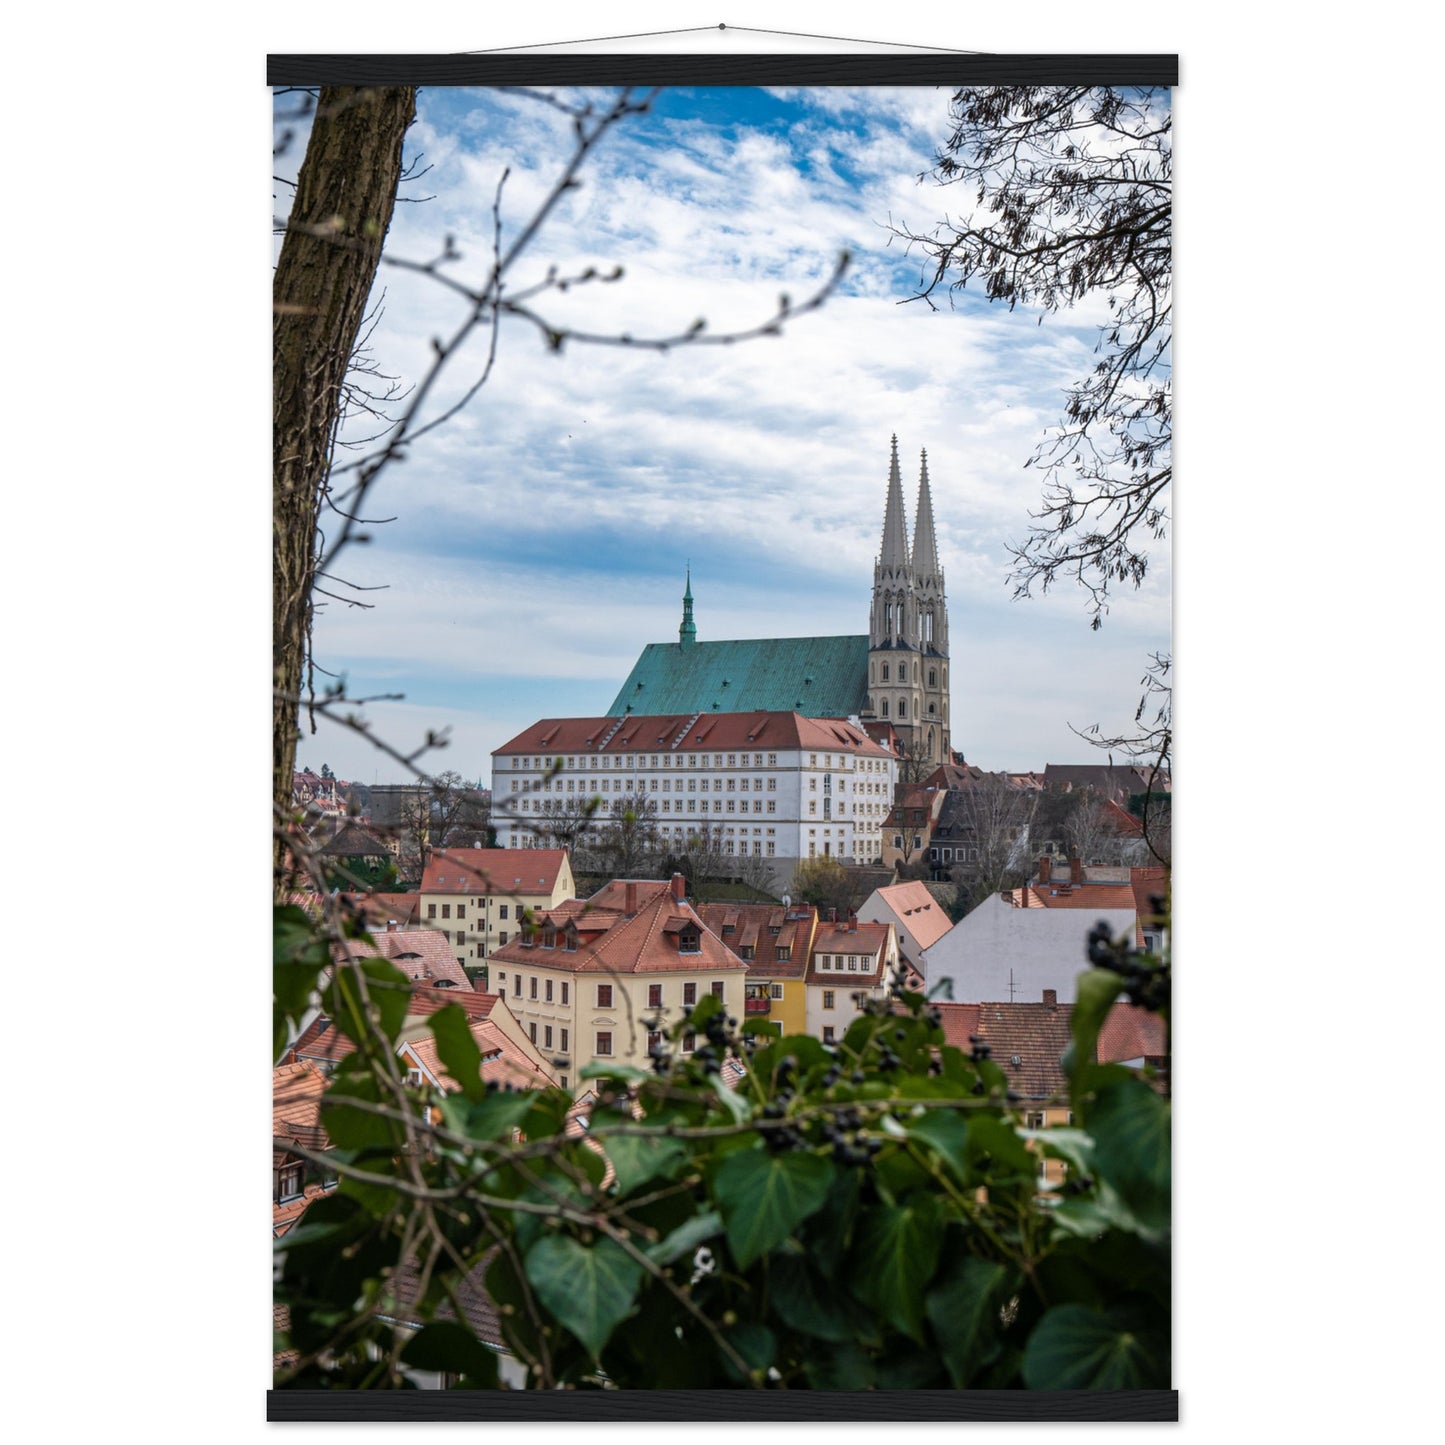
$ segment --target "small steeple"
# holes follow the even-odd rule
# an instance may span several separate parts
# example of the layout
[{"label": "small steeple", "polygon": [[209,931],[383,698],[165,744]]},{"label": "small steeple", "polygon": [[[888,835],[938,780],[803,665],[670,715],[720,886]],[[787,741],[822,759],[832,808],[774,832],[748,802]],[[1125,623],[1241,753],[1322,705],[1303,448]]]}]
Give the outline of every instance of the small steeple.
[{"label": "small steeple", "polygon": [[912,553],[912,563],[915,579],[919,581],[938,574],[938,566],[926,449],[922,453],[922,459],[917,508],[915,516],[915,532]]},{"label": "small steeple", "polygon": [[687,567],[687,579],[683,602],[683,616],[679,631],[679,644],[681,648],[689,648],[696,644],[696,628],[693,616],[693,597],[690,586],[690,561]]},{"label": "small steeple", "polygon": [[899,467],[897,437],[893,435],[887,499],[879,562],[882,568],[907,572],[910,562]]}]

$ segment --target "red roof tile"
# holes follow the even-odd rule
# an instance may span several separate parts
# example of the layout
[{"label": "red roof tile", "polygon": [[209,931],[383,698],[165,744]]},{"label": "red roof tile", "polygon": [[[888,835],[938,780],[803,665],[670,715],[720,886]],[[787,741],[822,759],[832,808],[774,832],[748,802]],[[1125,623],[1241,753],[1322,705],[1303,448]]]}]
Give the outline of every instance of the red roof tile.
[{"label": "red roof tile", "polygon": [[[747,963],[750,977],[769,979],[803,978],[807,970],[812,938],[818,922],[817,909],[811,905],[795,904],[786,909],[774,904],[711,903],[699,905],[697,911],[705,924],[730,949]],[[778,958],[778,949],[786,949],[790,955],[785,961]],[[754,950],[751,959],[744,956],[747,949]]]},{"label": "red roof tile", "polygon": [[952,928],[952,923],[947,914],[923,882],[912,881],[878,889],[876,894],[899,918],[912,934],[920,948],[928,948]]},{"label": "red roof tile", "polygon": [[419,890],[423,894],[551,894],[556,888],[559,873],[567,857],[566,849],[450,848],[433,852],[428,860]]},{"label": "red roof tile", "polygon": [[540,720],[494,751],[494,757],[522,754],[617,754],[751,748],[840,750],[867,756],[882,756],[888,753],[862,730],[842,719],[808,718],[793,712],[760,712],[613,716]]},{"label": "red roof tile", "polygon": [[430,928],[380,930],[372,935],[372,941],[354,940],[348,943],[349,955],[354,958],[381,957],[388,960],[415,982],[432,983],[448,979],[458,992],[471,990],[472,985],[443,934]]},{"label": "red roof tile", "polygon": [[[846,921],[821,921],[814,936],[805,982],[810,985],[845,987],[849,985],[869,986],[888,981],[884,976],[886,971],[886,945],[893,925],[858,921],[853,929]],[[869,956],[870,961],[866,969],[842,974],[832,970],[820,970],[816,964],[817,956],[824,954],[859,954]]]}]

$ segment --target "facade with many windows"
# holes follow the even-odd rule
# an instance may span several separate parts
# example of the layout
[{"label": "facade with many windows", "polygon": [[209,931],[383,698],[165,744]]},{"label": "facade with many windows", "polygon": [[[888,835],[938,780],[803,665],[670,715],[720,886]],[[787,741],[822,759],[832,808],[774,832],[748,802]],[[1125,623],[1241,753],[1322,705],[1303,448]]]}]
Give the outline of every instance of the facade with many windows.
[{"label": "facade with many windows", "polygon": [[[563,1085],[579,1093],[586,1087],[578,1074],[589,1064],[600,1060],[646,1068],[651,1047],[662,1043],[667,1029],[709,993],[741,1019],[748,966],[712,932],[686,900],[684,878],[676,874],[671,881],[614,881],[586,902],[573,899],[538,913],[524,934],[491,954],[491,986],[506,998],[508,1006]],[[685,1035],[681,1047],[685,1053],[697,1046],[697,1038]]]},{"label": "facade with many windows", "polygon": [[643,795],[657,805],[656,822],[664,841],[682,853],[689,836],[710,833],[722,855],[763,860],[776,886],[783,887],[800,859],[829,855],[846,862],[871,863],[881,855],[883,823],[892,801],[898,760],[852,720],[806,718],[795,711],[553,719],[538,722],[493,753],[492,787],[498,839],[513,849],[531,848],[556,808],[582,810],[592,803],[602,816],[616,798]]},{"label": "facade with many windows", "polygon": [[862,922],[854,917],[844,920],[822,922],[814,934],[811,960],[805,977],[807,1032],[827,1044],[840,1043],[848,1027],[863,1014],[863,1003],[884,1000],[900,961],[897,933],[892,923]]},{"label": "facade with many windows", "polygon": [[476,971],[492,952],[518,935],[526,912],[549,908],[573,895],[575,886],[567,852],[563,849],[538,849],[522,857],[504,848],[450,848],[430,853],[419,891],[418,922],[445,935],[460,963]]}]

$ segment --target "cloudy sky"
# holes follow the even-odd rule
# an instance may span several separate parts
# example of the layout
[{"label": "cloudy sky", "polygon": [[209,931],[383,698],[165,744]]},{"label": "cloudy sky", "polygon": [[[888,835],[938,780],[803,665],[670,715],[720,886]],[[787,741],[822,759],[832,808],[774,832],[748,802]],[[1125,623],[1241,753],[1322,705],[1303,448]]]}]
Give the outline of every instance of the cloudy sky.
[{"label": "cloudy sky", "polygon": [[[770,318],[782,291],[798,303],[820,286],[845,248],[854,258],[840,293],[772,338],[654,353],[572,343],[556,356],[524,321],[504,323],[493,377],[467,409],[415,447],[369,498],[371,544],[347,552],[337,574],[366,588],[367,610],[330,603],[316,623],[317,662],[344,677],[351,696],[405,695],[366,709],[378,733],[407,751],[440,726],[453,740],[429,765],[488,779],[490,751],[539,717],[603,713],[645,643],[676,638],[685,567],[691,564],[699,639],[865,632],[892,433],[898,434],[911,529],[920,450],[927,448],[950,613],[955,748],[985,768],[1030,768],[1097,757],[1069,726],[1126,727],[1149,652],[1169,646],[1170,569],[1159,554],[1146,589],[1118,597],[1101,632],[1090,631],[1082,594],[1066,587],[1045,598],[1011,601],[1007,544],[1024,536],[1040,479],[1023,465],[1060,413],[1064,388],[1089,368],[1100,312],[1043,317],[960,294],[934,311],[913,297],[926,263],[891,235],[890,223],[923,230],[970,198],[920,178],[948,124],[945,89],[771,91],[674,89],[608,133],[513,274],[514,289],[558,272],[625,270],[621,281],[542,296],[537,306],[556,327],[641,337],[675,335],[705,317],[708,332],[740,331]],[[387,246],[394,258],[429,260],[450,234],[463,257],[448,274],[480,279],[491,258],[492,203],[502,174],[503,243],[532,217],[571,151],[569,118],[517,91],[423,90],[405,152],[430,170],[404,188]],[[390,266],[372,348],[378,366],[408,384],[426,371],[433,336],[451,334],[462,316],[455,296],[433,280]],[[326,724],[301,746],[301,762],[369,782],[394,780],[398,770],[365,742]],[[444,378],[439,407],[474,382],[485,353],[483,341]],[[280,164],[299,165],[303,134]]]}]

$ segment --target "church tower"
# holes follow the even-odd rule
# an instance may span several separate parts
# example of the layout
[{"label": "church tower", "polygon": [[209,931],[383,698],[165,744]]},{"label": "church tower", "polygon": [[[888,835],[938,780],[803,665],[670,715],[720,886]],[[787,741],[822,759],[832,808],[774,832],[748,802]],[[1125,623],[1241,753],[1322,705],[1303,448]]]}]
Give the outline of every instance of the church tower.
[{"label": "church tower", "polygon": [[885,516],[880,551],[875,562],[869,643],[869,715],[891,724],[908,747],[910,755],[925,762],[929,769],[951,759],[948,711],[948,645],[943,573],[937,559],[932,506],[925,452],[922,465],[913,546],[909,547],[896,437],[892,438]]}]

